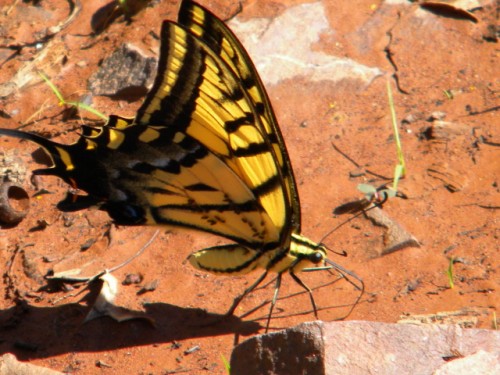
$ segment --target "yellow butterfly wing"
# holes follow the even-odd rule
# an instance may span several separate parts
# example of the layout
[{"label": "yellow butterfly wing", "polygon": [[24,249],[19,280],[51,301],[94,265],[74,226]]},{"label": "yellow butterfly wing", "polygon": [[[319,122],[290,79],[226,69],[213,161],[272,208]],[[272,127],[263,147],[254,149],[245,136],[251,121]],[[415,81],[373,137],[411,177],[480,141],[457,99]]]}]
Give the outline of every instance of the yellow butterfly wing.
[{"label": "yellow butterfly wing", "polygon": [[[258,116],[258,120],[255,124],[261,132],[266,133],[266,141],[274,153],[275,161],[279,166],[282,179],[284,192],[287,200],[287,211],[285,215],[293,233],[300,233],[301,228],[300,209],[300,202],[296,187],[295,179],[284,141],[266,91],[258,73],[251,59],[243,46],[229,28],[218,18],[205,8],[190,1],[183,1],[179,14],[178,22],[207,44],[212,50],[216,52],[238,78]],[[283,233],[291,233],[288,228]]]},{"label": "yellow butterfly wing", "polygon": [[[196,4],[186,1],[182,4],[179,16],[179,25],[167,22],[162,27],[162,43],[158,75],[152,90],[139,110],[135,122],[150,127],[152,123],[157,130],[163,127],[180,132],[184,132],[205,146],[237,174],[252,193],[262,216],[271,218],[271,225],[266,223],[264,229],[267,233],[266,244],[268,248],[275,247],[277,238],[284,249],[288,246],[292,229],[297,233],[300,229],[300,209],[294,179],[284,144],[266,93],[251,61],[241,45],[225,25],[208,11]],[[261,223],[246,218],[244,223],[254,231]],[[226,184],[220,189],[227,194],[241,188]]]},{"label": "yellow butterfly wing", "polygon": [[[34,173],[57,175],[76,188],[86,191],[89,195],[84,198],[71,196],[63,203],[82,203],[71,209],[79,209],[97,203],[120,224],[171,224],[196,228],[224,236],[250,248],[261,251],[288,247],[291,234],[291,210],[295,188],[284,146],[265,92],[246,53],[228,29],[213,14],[188,1],[184,1],[180,13],[184,26],[167,21],[162,24],[161,38],[162,42],[158,72],[154,85],[134,120],[113,116],[105,126],[96,128],[83,127],[83,134],[74,145],[59,144],[32,134],[10,131],[9,135],[27,138],[42,145],[53,159],[54,166]],[[195,25],[212,27],[202,34],[194,33]],[[242,61],[236,64],[227,56],[231,49]],[[202,18],[207,23],[201,24],[194,17]]]}]

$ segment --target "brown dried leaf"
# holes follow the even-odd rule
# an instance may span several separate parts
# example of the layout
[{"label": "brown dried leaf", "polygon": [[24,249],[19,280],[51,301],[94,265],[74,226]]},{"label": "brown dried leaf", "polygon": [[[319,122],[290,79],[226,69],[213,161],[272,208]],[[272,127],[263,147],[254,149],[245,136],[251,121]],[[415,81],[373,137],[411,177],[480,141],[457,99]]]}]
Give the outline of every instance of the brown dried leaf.
[{"label": "brown dried leaf", "polygon": [[99,278],[103,281],[100,293],[91,309],[85,318],[84,323],[88,322],[88,321],[106,316],[108,316],[119,322],[135,319],[142,319],[146,320],[153,325],[155,324],[154,320],[146,315],[144,312],[136,311],[115,305],[114,302],[119,292],[119,282],[114,276],[109,273],[106,273]]},{"label": "brown dried leaf", "polygon": [[420,4],[421,7],[439,15],[441,15],[458,19],[463,19],[471,21],[477,23],[479,19],[473,14],[466,9],[475,8],[468,5],[468,2],[460,1],[422,1]]}]

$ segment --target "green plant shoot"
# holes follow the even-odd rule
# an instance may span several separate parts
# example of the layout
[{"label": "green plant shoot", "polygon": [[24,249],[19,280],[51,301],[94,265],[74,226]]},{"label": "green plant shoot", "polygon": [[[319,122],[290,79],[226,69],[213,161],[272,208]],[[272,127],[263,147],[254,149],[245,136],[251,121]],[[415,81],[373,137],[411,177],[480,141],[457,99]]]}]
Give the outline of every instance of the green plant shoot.
[{"label": "green plant shoot", "polygon": [[449,265],[446,272],[448,279],[449,284],[451,289],[455,288],[454,287],[454,280],[453,267],[455,260],[452,256],[449,263]]},{"label": "green plant shoot", "polygon": [[405,176],[406,172],[406,168],[400,139],[398,130],[396,113],[395,110],[391,87],[389,81],[387,83],[387,91],[393,129],[397,152],[398,163],[395,167],[393,179],[393,186],[386,188],[384,186],[377,188],[368,184],[359,184],[356,188],[364,194],[367,201],[371,202],[375,200],[384,200],[388,198],[392,198],[398,195],[398,186],[399,180]]},{"label": "green plant shoot", "polygon": [[406,173],[406,168],[400,139],[398,130],[396,114],[394,104],[390,82],[387,80],[387,91],[392,122],[394,134],[394,138],[396,143],[398,163],[395,168],[394,175],[393,186],[393,190],[397,192],[397,188],[399,179],[404,177]]},{"label": "green plant shoot", "polygon": [[66,105],[85,110],[101,118],[106,121],[108,120],[108,117],[96,110],[90,106],[84,103],[71,101],[66,101],[62,94],[54,84],[50,80],[43,72],[38,72],[41,77],[47,84],[55,94],[59,101],[60,106]]},{"label": "green plant shoot", "polygon": [[221,358],[225,369],[228,375],[229,373],[230,375],[230,372],[231,368],[229,363],[223,354],[221,354]]}]

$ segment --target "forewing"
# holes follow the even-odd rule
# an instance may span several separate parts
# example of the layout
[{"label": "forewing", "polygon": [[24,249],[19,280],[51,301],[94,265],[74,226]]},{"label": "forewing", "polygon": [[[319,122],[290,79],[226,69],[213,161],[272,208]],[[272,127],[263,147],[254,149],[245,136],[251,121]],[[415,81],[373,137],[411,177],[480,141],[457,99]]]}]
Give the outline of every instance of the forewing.
[{"label": "forewing", "polygon": [[[179,15],[179,24],[183,25],[192,33],[204,41],[227,65],[238,78],[242,87],[248,94],[248,98],[252,103],[259,121],[255,121],[255,126],[259,127],[260,131],[266,135],[266,142],[272,151],[279,166],[284,185],[285,195],[287,202],[286,225],[290,225],[293,232],[299,233],[301,224],[300,213],[300,202],[296,187],[295,179],[284,141],[268,96],[261,79],[251,59],[243,46],[231,30],[220,19],[213,15],[210,11],[199,5],[190,1],[183,1]],[[283,232],[288,233],[288,228]]]},{"label": "forewing", "polygon": [[[211,47],[198,37],[176,24],[165,22],[162,28],[162,45],[159,64],[160,68],[152,91],[139,111],[136,119],[137,123],[157,129],[161,134],[158,145],[167,144],[177,133],[185,133],[195,139],[218,157],[239,177],[252,193],[262,212],[272,220],[272,227],[268,227],[268,232],[276,231],[282,243],[290,239],[290,200],[283,177],[280,164],[259,113],[254,101],[243,85],[241,79]],[[222,191],[228,193],[236,187],[225,184]],[[259,222],[253,222],[249,225],[256,226]]]}]

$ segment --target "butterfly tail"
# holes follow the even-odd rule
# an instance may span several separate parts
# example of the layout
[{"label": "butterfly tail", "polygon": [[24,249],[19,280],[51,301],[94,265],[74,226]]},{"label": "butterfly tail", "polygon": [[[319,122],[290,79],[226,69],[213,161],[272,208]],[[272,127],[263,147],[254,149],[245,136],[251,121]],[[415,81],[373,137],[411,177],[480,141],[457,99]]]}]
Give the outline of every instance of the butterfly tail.
[{"label": "butterfly tail", "polygon": [[69,176],[68,172],[72,170],[74,167],[72,160],[72,155],[75,151],[74,148],[77,144],[68,145],[60,144],[38,135],[17,130],[5,129],[0,128],[0,135],[23,139],[33,142],[42,147],[54,164],[48,168],[34,170],[32,174],[39,175],[53,175],[61,178],[74,187],[76,187],[74,182]]}]

